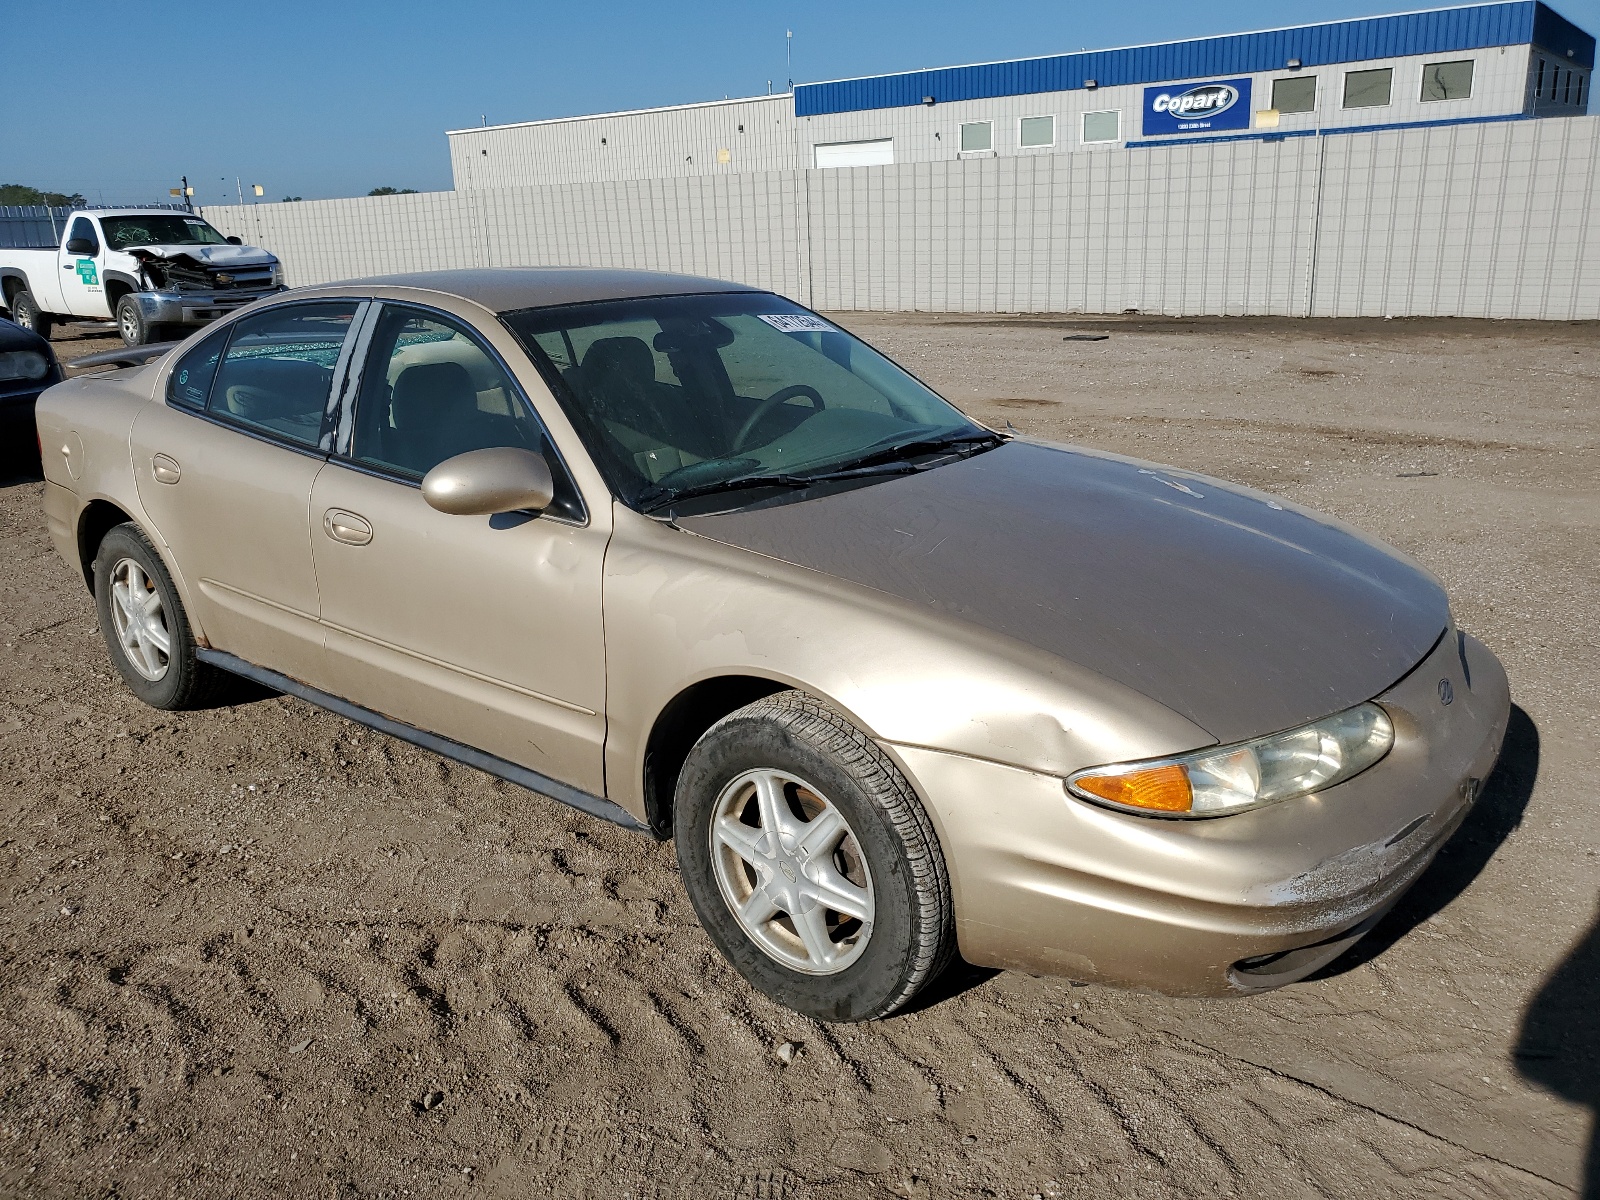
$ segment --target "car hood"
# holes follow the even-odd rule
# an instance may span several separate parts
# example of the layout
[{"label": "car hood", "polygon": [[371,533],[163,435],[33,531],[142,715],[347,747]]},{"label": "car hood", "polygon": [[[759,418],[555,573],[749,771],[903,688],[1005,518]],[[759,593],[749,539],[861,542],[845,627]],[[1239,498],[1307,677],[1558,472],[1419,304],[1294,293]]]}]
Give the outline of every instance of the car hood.
[{"label": "car hood", "polygon": [[143,254],[163,260],[189,259],[204,266],[220,268],[267,265],[276,261],[275,255],[256,247],[226,244],[222,245],[161,245],[128,247],[125,252],[137,257]]},{"label": "car hood", "polygon": [[1287,729],[1372,698],[1397,681],[1432,648],[1449,623],[1448,598],[1432,576],[1385,545],[1320,515],[1247,488],[1116,456],[1021,440],[959,462],[816,499],[678,520],[694,533],[877,590],[1012,638],[1131,687],[1185,717],[1225,743]]}]

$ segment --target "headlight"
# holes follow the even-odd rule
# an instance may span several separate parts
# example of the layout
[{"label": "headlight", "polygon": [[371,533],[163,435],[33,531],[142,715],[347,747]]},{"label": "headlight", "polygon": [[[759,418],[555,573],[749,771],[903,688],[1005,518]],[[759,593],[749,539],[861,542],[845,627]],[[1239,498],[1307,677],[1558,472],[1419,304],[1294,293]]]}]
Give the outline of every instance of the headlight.
[{"label": "headlight", "polygon": [[281,262],[273,262],[271,278],[273,286],[286,287],[284,269]]},{"label": "headlight", "polygon": [[1311,793],[1341,783],[1377,763],[1393,745],[1393,725],[1384,710],[1374,703],[1367,703],[1297,729],[1230,746],[1209,748],[1181,756],[1088,768],[1067,777],[1066,786],[1075,795],[1090,801],[1141,814],[1174,817],[1205,817],[1222,815]]},{"label": "headlight", "polygon": [[13,351],[0,353],[0,381],[25,380],[38,380],[44,378],[50,371],[50,361],[42,354],[32,351]]}]

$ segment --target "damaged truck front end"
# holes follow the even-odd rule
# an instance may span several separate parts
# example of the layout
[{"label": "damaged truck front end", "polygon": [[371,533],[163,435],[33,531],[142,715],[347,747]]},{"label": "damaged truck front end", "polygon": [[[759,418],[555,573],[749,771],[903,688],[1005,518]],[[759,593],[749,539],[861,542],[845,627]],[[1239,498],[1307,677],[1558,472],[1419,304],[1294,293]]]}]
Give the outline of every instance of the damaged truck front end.
[{"label": "damaged truck front end", "polygon": [[[132,295],[145,328],[184,327],[172,331],[180,335],[215,320],[248,303],[285,289],[281,264],[269,255],[240,247],[219,247],[214,249],[235,251],[232,255],[216,256],[212,247],[153,247],[132,247],[126,252],[137,262],[142,287]],[[127,329],[122,329],[124,340],[136,345]],[[119,313],[119,324],[126,323]]]}]

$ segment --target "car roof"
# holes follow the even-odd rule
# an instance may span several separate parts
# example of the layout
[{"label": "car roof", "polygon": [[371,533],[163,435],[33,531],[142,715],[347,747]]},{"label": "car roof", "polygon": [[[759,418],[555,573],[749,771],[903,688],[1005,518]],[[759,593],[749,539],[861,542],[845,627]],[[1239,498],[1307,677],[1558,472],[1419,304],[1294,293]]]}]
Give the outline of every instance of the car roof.
[{"label": "car roof", "polygon": [[406,273],[344,281],[338,284],[320,285],[318,289],[364,287],[402,287],[429,290],[465,299],[497,313],[537,307],[653,296],[762,291],[746,285],[688,275],[638,270],[572,267],[507,267]]}]

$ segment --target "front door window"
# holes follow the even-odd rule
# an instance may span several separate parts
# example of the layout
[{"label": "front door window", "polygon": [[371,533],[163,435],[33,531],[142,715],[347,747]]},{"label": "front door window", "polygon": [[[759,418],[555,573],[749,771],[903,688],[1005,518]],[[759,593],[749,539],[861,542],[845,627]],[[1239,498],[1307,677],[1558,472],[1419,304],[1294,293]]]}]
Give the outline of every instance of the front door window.
[{"label": "front door window", "polygon": [[445,459],[473,450],[495,447],[519,447],[542,454],[549,462],[558,487],[553,513],[577,519],[582,516],[576,490],[562,470],[540,426],[496,357],[462,326],[440,315],[400,306],[385,306],[374,334],[372,350],[361,383],[351,455],[356,462],[383,472],[417,480]]}]

